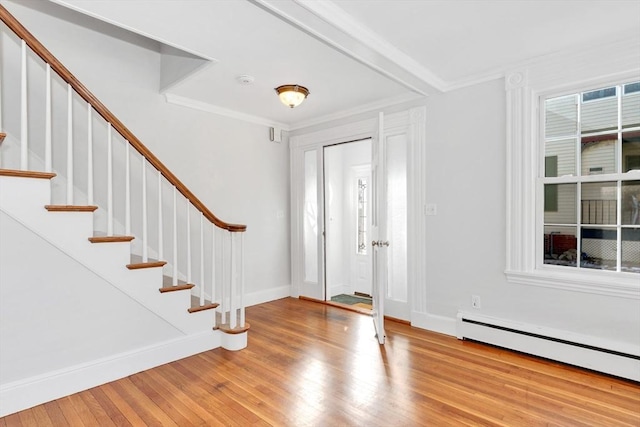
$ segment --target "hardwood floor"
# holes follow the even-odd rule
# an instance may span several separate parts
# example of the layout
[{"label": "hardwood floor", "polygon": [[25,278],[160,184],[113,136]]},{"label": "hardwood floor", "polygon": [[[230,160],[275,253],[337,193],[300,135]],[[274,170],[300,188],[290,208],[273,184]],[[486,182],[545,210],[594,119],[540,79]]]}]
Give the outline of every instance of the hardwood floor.
[{"label": "hardwood floor", "polygon": [[248,308],[246,317],[251,324],[248,348],[237,353],[218,349],[175,362],[70,396],[0,419],[0,426],[100,426],[143,425],[316,426],[640,426],[640,384],[615,378],[528,356],[413,328],[401,323],[387,322],[388,343],[384,346],[377,345],[370,317],[330,306],[296,299],[285,299]]}]

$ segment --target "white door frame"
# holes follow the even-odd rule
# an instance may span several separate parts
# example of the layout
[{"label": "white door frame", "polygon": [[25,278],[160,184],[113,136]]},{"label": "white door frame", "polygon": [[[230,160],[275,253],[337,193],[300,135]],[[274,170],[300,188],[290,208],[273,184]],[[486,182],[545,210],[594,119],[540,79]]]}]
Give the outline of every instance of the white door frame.
[{"label": "white door frame", "polygon": [[[408,192],[408,212],[407,216],[408,236],[407,246],[408,260],[408,296],[411,306],[408,320],[413,321],[415,311],[420,311],[427,302],[414,298],[425,293],[416,291],[418,287],[423,288],[426,280],[425,263],[425,240],[426,236],[424,207],[426,202],[425,191],[425,152],[424,148],[426,136],[425,127],[426,107],[418,107],[385,116],[385,137],[402,133],[407,134],[408,150],[407,178]],[[323,147],[340,143],[373,137],[377,127],[377,117],[373,116],[369,119],[306,133],[294,134],[290,139],[291,203],[291,296],[300,297],[304,284],[304,250],[302,217],[304,200],[304,152],[310,150],[317,150],[318,166],[318,183],[323,182],[322,165]],[[320,233],[318,257],[318,270],[321,281],[317,285],[324,288],[322,275],[324,271],[323,240]],[[318,210],[320,216],[324,211],[324,198],[320,187],[318,193]],[[324,299],[324,290],[320,299]]]}]

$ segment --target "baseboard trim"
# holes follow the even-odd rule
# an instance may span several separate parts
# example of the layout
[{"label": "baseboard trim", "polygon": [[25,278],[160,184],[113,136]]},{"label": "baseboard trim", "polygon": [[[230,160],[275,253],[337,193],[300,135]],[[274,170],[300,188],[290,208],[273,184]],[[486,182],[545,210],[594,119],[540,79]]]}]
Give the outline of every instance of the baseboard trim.
[{"label": "baseboard trim", "polygon": [[429,330],[435,332],[452,336],[456,336],[456,319],[424,312],[413,311],[411,317],[411,325],[418,328]]},{"label": "baseboard trim", "polygon": [[127,352],[121,353],[100,359],[17,381],[0,385],[0,417],[10,414],[78,392],[126,377],[130,375],[221,346],[221,340],[220,331],[213,330],[186,336]]},{"label": "baseboard trim", "polygon": [[291,285],[285,285],[260,291],[249,293],[245,295],[245,307],[247,307],[272,301],[284,298],[291,296]]}]

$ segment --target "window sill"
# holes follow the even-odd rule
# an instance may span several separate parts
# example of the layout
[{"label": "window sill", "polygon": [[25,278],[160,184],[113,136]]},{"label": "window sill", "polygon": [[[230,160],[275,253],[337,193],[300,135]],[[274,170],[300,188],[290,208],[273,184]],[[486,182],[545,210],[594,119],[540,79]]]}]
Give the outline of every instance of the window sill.
[{"label": "window sill", "polygon": [[585,273],[576,271],[568,272],[561,272],[556,269],[539,269],[532,271],[505,271],[509,283],[525,285],[531,285],[573,291],[640,300],[640,275],[631,273],[621,273],[596,271]]}]

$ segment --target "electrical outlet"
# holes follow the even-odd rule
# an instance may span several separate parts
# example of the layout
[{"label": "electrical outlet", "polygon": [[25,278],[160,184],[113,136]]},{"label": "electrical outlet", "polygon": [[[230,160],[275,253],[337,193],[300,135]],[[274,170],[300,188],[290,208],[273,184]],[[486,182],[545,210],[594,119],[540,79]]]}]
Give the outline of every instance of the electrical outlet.
[{"label": "electrical outlet", "polygon": [[480,309],[481,307],[481,301],[480,296],[474,295],[472,295],[471,302],[471,306],[476,309]]}]

